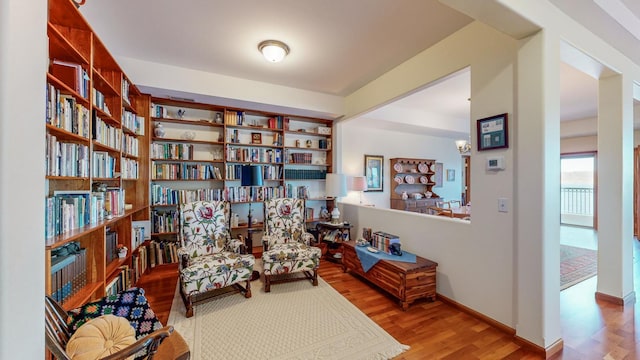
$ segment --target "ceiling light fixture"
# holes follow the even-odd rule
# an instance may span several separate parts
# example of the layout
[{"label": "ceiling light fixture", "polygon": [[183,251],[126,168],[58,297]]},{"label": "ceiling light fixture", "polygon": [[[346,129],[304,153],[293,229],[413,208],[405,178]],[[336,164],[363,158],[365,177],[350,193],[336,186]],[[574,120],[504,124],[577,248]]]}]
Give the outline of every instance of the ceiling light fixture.
[{"label": "ceiling light fixture", "polygon": [[455,140],[456,146],[459,151],[461,155],[468,155],[471,151],[471,143],[466,140]]},{"label": "ceiling light fixture", "polygon": [[280,41],[276,40],[266,40],[258,43],[258,48],[268,62],[279,62],[283,60],[285,56],[289,54],[289,47],[284,43]]}]

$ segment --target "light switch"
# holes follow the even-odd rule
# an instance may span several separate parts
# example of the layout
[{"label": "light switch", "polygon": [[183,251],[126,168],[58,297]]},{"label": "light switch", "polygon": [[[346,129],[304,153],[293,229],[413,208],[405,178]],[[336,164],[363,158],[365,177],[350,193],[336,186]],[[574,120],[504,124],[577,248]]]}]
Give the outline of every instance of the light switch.
[{"label": "light switch", "polygon": [[498,198],[498,211],[501,212],[508,212],[508,199],[506,198]]}]

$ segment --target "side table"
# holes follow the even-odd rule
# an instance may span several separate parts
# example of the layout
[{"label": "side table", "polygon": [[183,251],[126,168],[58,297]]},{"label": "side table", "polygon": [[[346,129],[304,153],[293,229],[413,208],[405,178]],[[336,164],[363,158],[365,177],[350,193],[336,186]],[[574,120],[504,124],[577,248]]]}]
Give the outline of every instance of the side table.
[{"label": "side table", "polygon": [[345,222],[336,224],[328,222],[320,222],[315,225],[318,232],[318,243],[326,245],[327,250],[325,254],[324,250],[325,259],[336,262],[341,263],[342,255],[342,242],[351,240],[351,231],[352,225]]}]

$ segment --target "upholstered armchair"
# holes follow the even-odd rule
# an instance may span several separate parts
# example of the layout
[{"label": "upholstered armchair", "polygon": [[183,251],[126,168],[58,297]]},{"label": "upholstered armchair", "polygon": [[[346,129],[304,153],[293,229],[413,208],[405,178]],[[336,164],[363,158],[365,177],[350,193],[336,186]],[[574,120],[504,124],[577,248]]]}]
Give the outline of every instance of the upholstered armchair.
[{"label": "upholstered armchair", "polygon": [[170,326],[163,327],[148,303],[143,289],[131,288],[117,294],[104,297],[67,312],[54,300],[49,296],[45,296],[45,334],[46,346],[55,358],[60,360],[77,359],[151,359],[162,360],[166,359],[187,360],[191,357],[189,347],[180,334]]},{"label": "upholstered armchair", "polygon": [[247,298],[251,298],[250,280],[255,262],[254,256],[250,254],[242,254],[245,246],[240,240],[231,239],[229,231],[230,217],[230,204],[225,201],[198,201],[180,205],[180,238],[182,247],[178,251],[180,259],[179,276],[181,294],[186,307],[186,317],[192,317],[194,304],[217,294],[216,290],[230,286],[234,287]]},{"label": "upholstered armchair", "polygon": [[[262,257],[264,270],[265,284],[265,291],[269,292],[271,283],[308,279],[312,282],[313,286],[317,286],[317,271],[320,261],[321,249],[310,245],[316,241],[313,235],[305,231],[305,203],[303,199],[283,198],[276,198],[264,202],[264,208],[265,214],[263,242],[264,249]],[[278,276],[293,273],[302,273],[305,277],[295,276]]]}]

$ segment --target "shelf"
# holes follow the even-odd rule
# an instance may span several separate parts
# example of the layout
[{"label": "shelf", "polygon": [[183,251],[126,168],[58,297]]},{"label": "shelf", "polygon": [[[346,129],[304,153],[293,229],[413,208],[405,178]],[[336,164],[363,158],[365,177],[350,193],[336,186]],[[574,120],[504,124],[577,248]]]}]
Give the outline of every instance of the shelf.
[{"label": "shelf", "polygon": [[331,151],[331,149],[314,148],[304,147],[286,146],[285,145],[285,149],[292,150],[309,151],[313,151],[324,152]]},{"label": "shelf", "polygon": [[166,142],[181,143],[194,144],[215,145],[224,145],[224,142],[216,141],[191,140],[170,138],[158,137],[153,136],[152,141],[155,142]]},{"label": "shelf", "polygon": [[192,163],[205,163],[210,164],[208,163],[221,164],[225,162],[222,160],[196,160],[176,159],[168,159],[154,158],[149,159],[152,161],[165,162],[171,162]]},{"label": "shelf", "polygon": [[268,148],[281,149],[282,147],[283,146],[275,145],[261,144],[245,143],[241,143],[227,142],[226,144],[231,147],[231,146],[246,147],[259,147]]},{"label": "shelf", "polygon": [[188,125],[208,127],[217,128],[224,128],[224,124],[220,123],[216,123],[209,120],[202,119],[200,120],[186,120],[182,119],[164,118],[153,117],[152,119],[154,122],[173,123],[184,125]]},{"label": "shelf", "polygon": [[64,129],[48,124],[46,124],[46,128],[48,133],[55,135],[57,140],[60,141],[71,142],[89,146],[90,139],[77,134],[75,134]]},{"label": "shelf", "polygon": [[109,152],[116,153],[120,154],[120,150],[101,143],[96,140],[91,141],[93,142],[94,148],[93,146],[93,151],[105,151]]},{"label": "shelf", "polygon": [[283,130],[274,128],[263,127],[257,126],[253,126],[231,125],[226,125],[224,126],[228,129],[236,129],[246,131],[256,131],[261,132],[278,133],[282,133]]},{"label": "shelf", "polygon": [[287,130],[286,129],[285,134],[294,135],[306,136],[310,137],[331,138],[332,134],[321,134],[313,132],[307,132],[291,130]]},{"label": "shelf", "polygon": [[152,178],[151,181],[155,182],[166,181],[190,181],[194,182],[201,181],[199,182],[208,181],[225,181],[222,179],[156,179]]},{"label": "shelf", "polygon": [[47,72],[47,81],[60,91],[63,94],[69,95],[74,97],[77,103],[83,105],[87,110],[90,106],[89,100],[81,96],[78,92],[71,88],[59,79],[53,75]]}]

